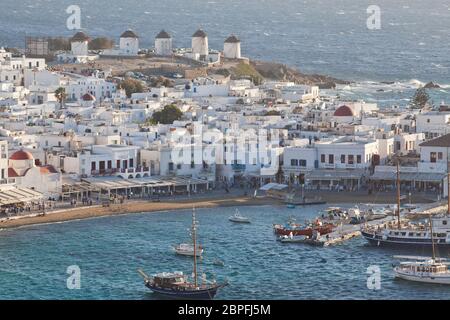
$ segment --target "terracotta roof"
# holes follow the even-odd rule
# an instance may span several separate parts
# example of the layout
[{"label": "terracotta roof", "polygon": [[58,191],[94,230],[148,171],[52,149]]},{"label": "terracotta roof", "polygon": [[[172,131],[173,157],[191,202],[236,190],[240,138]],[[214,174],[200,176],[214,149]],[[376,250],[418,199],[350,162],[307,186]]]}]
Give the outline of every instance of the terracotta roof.
[{"label": "terracotta roof", "polygon": [[19,176],[17,172],[16,172],[14,168],[9,167],[8,170],[8,177],[13,178],[13,177],[17,177]]},{"label": "terracotta roof", "polygon": [[122,38],[139,38],[135,32],[131,30],[128,30],[121,34],[123,35],[119,36]]},{"label": "terracotta roof", "polygon": [[353,112],[351,108],[345,105],[342,105],[344,106],[340,106],[334,113],[334,117],[335,116],[341,117],[339,116],[346,117],[350,117],[354,116]]},{"label": "terracotta roof", "polygon": [[232,35],[228,37],[225,41],[225,43],[238,43],[241,41],[234,35]]},{"label": "terracotta roof", "polygon": [[80,31],[79,31],[71,38],[71,42],[81,42],[88,41],[90,40],[89,36],[87,36],[84,32]]},{"label": "terracotta roof", "polygon": [[41,174],[58,173],[56,169],[51,165],[47,165],[45,166],[40,166],[39,169],[40,167],[40,172]]},{"label": "terracotta roof", "polygon": [[447,134],[436,138],[422,143],[418,146],[425,147],[450,147],[450,134]]},{"label": "terracotta roof", "polygon": [[192,37],[196,37],[205,38],[207,37],[207,34],[201,29],[198,30],[194,33]]},{"label": "terracotta roof", "polygon": [[88,93],[86,93],[86,94],[82,96],[82,100],[85,101],[95,101],[95,97],[92,95]]},{"label": "terracotta roof", "polygon": [[32,154],[26,151],[20,150],[15,152],[10,156],[9,160],[33,160],[34,158]]},{"label": "terracotta roof", "polygon": [[156,39],[170,39],[171,37],[171,35],[167,32],[164,30],[162,30],[157,34]]}]

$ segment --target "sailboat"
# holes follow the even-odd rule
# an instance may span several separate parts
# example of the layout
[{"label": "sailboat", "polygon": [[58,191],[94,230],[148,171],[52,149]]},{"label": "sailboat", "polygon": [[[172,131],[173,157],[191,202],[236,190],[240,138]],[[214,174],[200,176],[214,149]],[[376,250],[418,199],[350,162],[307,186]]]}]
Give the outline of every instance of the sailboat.
[{"label": "sailboat", "polygon": [[[398,246],[402,247],[406,246],[421,247],[432,247],[432,234],[423,225],[410,223],[402,225],[400,217],[400,210],[401,206],[400,195],[400,182],[399,165],[397,162],[397,206],[396,211],[397,219],[397,223],[388,223],[383,227],[366,225],[361,228],[361,235],[370,243],[379,246]],[[431,222],[435,229],[435,234],[434,245],[444,248],[444,247],[450,249],[450,211],[446,215],[430,218]]]},{"label": "sailboat", "polygon": [[149,277],[143,270],[139,269],[138,272],[144,279],[144,284],[151,290],[156,293],[169,298],[182,299],[196,299],[209,300],[214,298],[220,288],[227,286],[228,282],[220,283],[220,284],[215,281],[208,281],[205,274],[202,275],[201,282],[199,282],[198,275],[196,250],[197,246],[196,240],[197,222],[195,218],[195,207],[192,213],[192,233],[194,253],[193,255],[194,259],[192,279],[181,272],[159,273]]},{"label": "sailboat", "polygon": [[394,267],[394,272],[396,277],[401,279],[418,282],[437,284],[450,284],[450,270],[447,268],[450,264],[446,259],[440,259],[436,258],[434,238],[433,235],[433,224],[430,214],[430,232],[432,239],[432,258],[424,257],[396,256],[393,258],[411,260],[413,261],[407,261],[401,262],[398,266]]}]

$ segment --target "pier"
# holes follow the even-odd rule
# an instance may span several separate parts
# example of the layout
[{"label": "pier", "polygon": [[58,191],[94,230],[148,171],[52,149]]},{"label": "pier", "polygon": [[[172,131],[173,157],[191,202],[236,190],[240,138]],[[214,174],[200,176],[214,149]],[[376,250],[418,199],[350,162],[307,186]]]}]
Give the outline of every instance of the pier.
[{"label": "pier", "polygon": [[[340,244],[348,240],[361,236],[361,224],[341,224],[332,232],[326,235],[322,235],[316,239],[312,238],[308,238],[298,243],[302,243],[315,246],[325,247]],[[396,216],[388,216],[388,217],[367,222],[366,224],[375,228],[380,227],[380,228],[389,223],[396,223]],[[406,219],[401,219],[404,221]]]}]

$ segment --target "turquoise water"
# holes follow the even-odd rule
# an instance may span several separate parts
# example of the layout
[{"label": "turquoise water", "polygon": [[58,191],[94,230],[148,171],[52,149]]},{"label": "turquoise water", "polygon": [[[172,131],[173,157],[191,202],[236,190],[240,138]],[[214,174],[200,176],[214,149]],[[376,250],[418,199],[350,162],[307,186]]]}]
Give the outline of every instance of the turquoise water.
[{"label": "turquoise water", "polygon": [[[149,274],[164,271],[178,271],[191,272],[192,259],[175,255],[171,249],[171,245],[188,240],[188,231],[191,221],[190,210],[185,211],[135,214],[29,227],[0,231],[0,276],[1,282],[0,299],[158,299],[144,285],[136,270],[141,267]],[[265,206],[261,207],[241,207],[240,213],[253,219],[251,225],[235,225],[226,219],[235,212],[233,208],[197,209],[197,215],[200,225],[199,238],[205,249],[202,270],[208,273],[214,272],[219,280],[228,279],[231,285],[219,292],[217,299],[450,299],[450,292],[447,287],[413,284],[394,279],[391,271],[392,255],[406,252],[369,247],[363,239],[354,239],[335,247],[321,248],[299,245],[288,245],[277,242],[272,232],[272,223],[285,221],[292,214],[300,221],[314,216],[322,206],[288,209],[283,206]],[[78,265],[81,270],[81,290],[68,290],[66,284],[67,266]],[[367,268],[371,265],[379,265],[381,272],[381,290],[367,290]],[[225,262],[225,267],[215,266],[211,263],[217,258]]]}]

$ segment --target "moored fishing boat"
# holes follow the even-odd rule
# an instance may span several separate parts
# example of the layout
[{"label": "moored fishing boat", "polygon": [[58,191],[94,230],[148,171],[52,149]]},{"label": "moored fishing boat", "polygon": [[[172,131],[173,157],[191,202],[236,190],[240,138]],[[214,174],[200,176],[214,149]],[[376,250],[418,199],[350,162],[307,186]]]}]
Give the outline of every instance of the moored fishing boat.
[{"label": "moored fishing boat", "polygon": [[450,216],[448,212],[444,215],[430,218],[431,223],[435,233],[432,235],[428,228],[421,224],[406,223],[401,221],[400,216],[400,210],[401,206],[400,199],[400,183],[399,166],[397,163],[397,204],[396,209],[397,223],[390,222],[383,225],[374,226],[366,225],[361,228],[361,234],[369,243],[378,246],[398,246],[419,248],[420,247],[426,247],[431,248],[433,242],[432,239],[434,235],[434,245],[441,248],[446,248],[450,249]]},{"label": "moored fishing boat", "polygon": [[277,224],[274,225],[273,228],[276,235],[286,235],[288,236],[292,234],[294,236],[305,236],[312,237],[313,233],[317,232],[321,234],[327,234],[333,232],[334,225],[330,223],[323,223],[320,219],[316,219],[313,223],[302,225],[291,222],[289,222],[285,225]]}]

